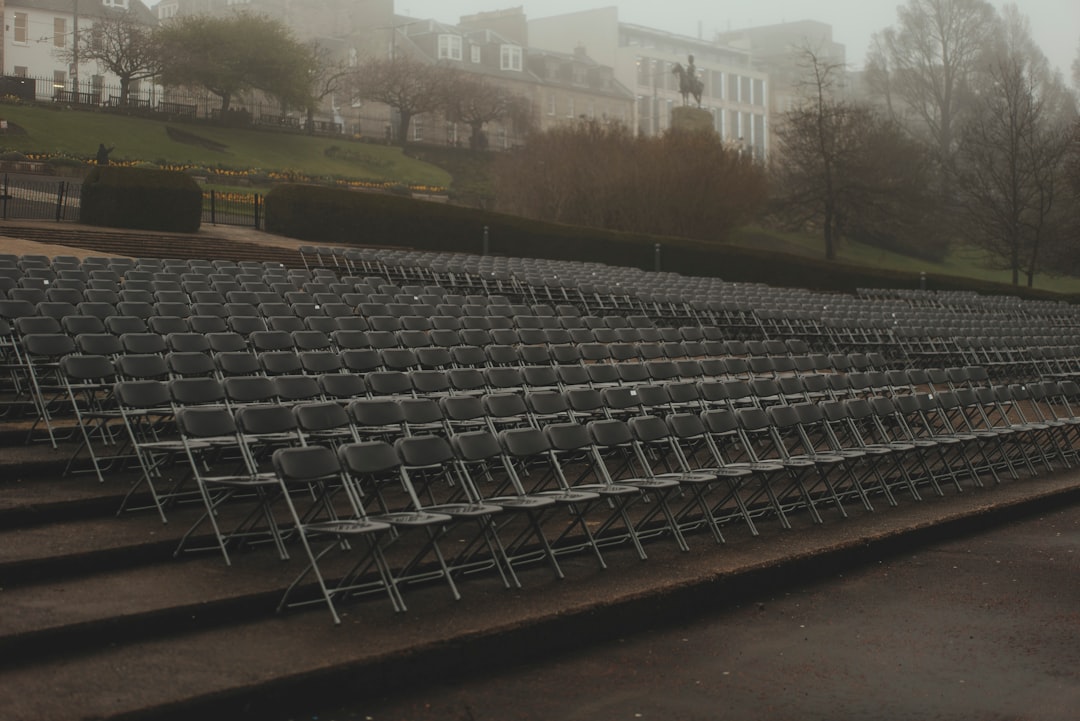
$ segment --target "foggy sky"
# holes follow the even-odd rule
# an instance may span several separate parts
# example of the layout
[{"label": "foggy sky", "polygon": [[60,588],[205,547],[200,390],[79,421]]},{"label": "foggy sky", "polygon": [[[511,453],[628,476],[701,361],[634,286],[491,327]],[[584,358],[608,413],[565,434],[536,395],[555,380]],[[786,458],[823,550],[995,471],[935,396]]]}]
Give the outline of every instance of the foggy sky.
[{"label": "foggy sky", "polygon": [[[718,2],[706,0],[597,0],[593,3],[588,0],[395,0],[396,11],[401,14],[456,24],[461,15],[524,6],[527,17],[536,18],[578,10],[617,5],[621,21],[690,36],[698,36],[700,27],[703,37],[710,38],[715,32],[806,19],[818,20],[832,25],[835,41],[846,45],[848,65],[854,70],[862,67],[871,34],[896,23],[896,8],[904,0],[745,0],[741,2]],[[1032,35],[1052,64],[1062,71],[1068,81],[1080,39],[1080,0],[1019,0],[1016,4],[1030,20]],[[998,1],[992,3],[1000,9],[1005,3]]]}]

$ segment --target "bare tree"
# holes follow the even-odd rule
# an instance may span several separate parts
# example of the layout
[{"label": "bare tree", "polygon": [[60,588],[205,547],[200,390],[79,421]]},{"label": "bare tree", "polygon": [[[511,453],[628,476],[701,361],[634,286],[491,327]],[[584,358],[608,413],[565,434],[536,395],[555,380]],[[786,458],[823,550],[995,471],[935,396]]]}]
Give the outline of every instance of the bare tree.
[{"label": "bare tree", "polygon": [[73,63],[77,56],[80,62],[94,61],[120,80],[120,105],[127,105],[130,88],[133,82],[155,76],[160,72],[160,59],[157,51],[154,29],[141,22],[136,14],[129,10],[112,9],[96,19],[89,31],[78,33],[77,45],[67,46],[57,54],[66,63]]},{"label": "bare tree", "polygon": [[532,110],[527,99],[500,85],[464,72],[457,72],[452,86],[447,96],[448,116],[470,126],[470,148],[481,149],[487,145],[483,129],[490,122],[503,121],[513,125],[520,132],[528,131],[532,123]]},{"label": "bare tree", "polygon": [[309,133],[314,133],[314,115],[318,106],[329,97],[344,93],[346,89],[346,81],[350,71],[346,59],[338,52],[317,39],[306,45],[310,54],[309,75],[311,84],[310,99],[306,111],[306,126]]},{"label": "bare tree", "polygon": [[1045,57],[1033,42],[1026,21],[1013,6],[1008,6],[1001,38],[989,67],[985,84],[980,88],[975,112],[963,128],[957,154],[955,188],[966,211],[968,238],[986,250],[998,266],[1011,271],[1013,284],[1019,284],[1021,272],[1031,287],[1043,251],[1059,230],[1054,205],[1060,198],[1070,131],[1069,122],[1076,109],[1059,76],[1051,72]]},{"label": "bare tree", "polygon": [[772,162],[774,214],[789,227],[821,231],[826,259],[835,259],[839,241],[845,236],[877,239],[892,238],[891,246],[904,245],[904,236],[912,236],[913,219],[936,215],[933,201],[928,198],[930,166],[925,152],[894,123],[867,106],[838,100],[834,95],[840,81],[843,66],[823,60],[812,48],[803,48],[801,61],[805,75],[801,86],[803,102],[782,116],[776,130],[779,147]]},{"label": "bare tree", "polygon": [[370,59],[353,69],[348,78],[354,97],[382,103],[392,108],[396,115],[396,136],[399,143],[405,145],[408,139],[408,132],[414,117],[421,114],[446,110],[447,98],[455,77],[453,68],[402,55],[391,58]]},{"label": "bare tree", "polygon": [[955,129],[984,49],[990,45],[995,32],[996,14],[993,6],[986,0],[909,0],[898,8],[896,25],[884,30],[875,37],[868,60],[869,65],[880,71],[867,76],[873,91],[892,100],[892,107],[902,115],[908,110],[917,118],[942,162],[946,164],[954,149]]},{"label": "bare tree", "polygon": [[498,156],[493,169],[498,210],[537,219],[630,232],[677,236],[709,241],[722,240],[733,227],[749,221],[765,200],[767,189],[763,170],[748,157],[724,145],[715,133],[670,132],[662,136],[637,136],[621,124],[582,119],[531,136],[526,146]]}]

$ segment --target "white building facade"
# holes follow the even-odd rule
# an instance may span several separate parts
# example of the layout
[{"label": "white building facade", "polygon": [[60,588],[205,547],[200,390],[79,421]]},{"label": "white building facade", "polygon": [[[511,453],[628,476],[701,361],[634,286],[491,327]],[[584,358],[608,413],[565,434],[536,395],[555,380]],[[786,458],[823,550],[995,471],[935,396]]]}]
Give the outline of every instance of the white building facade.
[{"label": "white building facade", "polygon": [[7,0],[4,7],[4,36],[3,75],[12,77],[37,79],[36,96],[38,100],[52,98],[59,101],[91,105],[108,104],[111,93],[118,93],[119,79],[94,61],[74,61],[71,51],[78,37],[92,36],[95,22],[110,12],[131,12],[134,18],[149,25],[155,22],[154,16],[140,0]]},{"label": "white building facade", "polygon": [[614,67],[616,80],[632,90],[636,98],[633,124],[639,133],[653,136],[670,128],[672,110],[682,103],[678,78],[671,72],[677,62],[686,66],[691,55],[704,88],[700,106],[712,115],[714,128],[723,140],[758,157],[764,157],[769,151],[769,80],[767,71],[752,64],[750,52],[715,42],[620,22],[617,7],[607,7],[529,20],[529,38],[532,46],[567,52],[583,47],[596,62]]}]

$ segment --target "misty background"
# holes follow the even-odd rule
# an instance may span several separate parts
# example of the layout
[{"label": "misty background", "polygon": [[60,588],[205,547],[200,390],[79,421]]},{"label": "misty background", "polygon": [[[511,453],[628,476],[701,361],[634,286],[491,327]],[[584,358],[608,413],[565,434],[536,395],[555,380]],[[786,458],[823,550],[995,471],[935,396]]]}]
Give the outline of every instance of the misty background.
[{"label": "misty background", "polygon": [[[617,6],[620,21],[695,37],[711,38],[718,32],[809,19],[832,25],[835,41],[845,45],[849,70],[862,69],[871,36],[896,22],[896,9],[901,0],[829,0],[825,2],[813,2],[809,0],[757,0],[745,3],[703,3],[698,0],[626,0],[616,3],[599,0],[593,3],[576,0],[550,0],[523,2],[480,0],[399,0],[396,5],[397,12],[411,17],[428,18],[456,24],[461,16],[521,5],[530,19],[594,8]],[[1017,4],[1030,21],[1032,34],[1052,65],[1069,78],[1071,65],[1080,46],[1080,3],[1075,0],[1025,0]],[[991,3],[999,10],[1009,3],[998,1]]]}]

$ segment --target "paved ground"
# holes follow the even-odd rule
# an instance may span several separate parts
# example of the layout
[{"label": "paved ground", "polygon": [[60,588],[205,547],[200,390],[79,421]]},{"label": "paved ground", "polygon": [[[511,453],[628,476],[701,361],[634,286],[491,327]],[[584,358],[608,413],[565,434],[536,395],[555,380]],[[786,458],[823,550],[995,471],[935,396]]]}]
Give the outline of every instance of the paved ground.
[{"label": "paved ground", "polygon": [[419,678],[414,692],[296,718],[329,719],[507,721],[630,719],[680,720],[749,719],[909,719],[913,721],[976,719],[1068,720],[1077,718],[1080,699],[1080,507],[1076,505],[949,542],[928,546],[776,594],[751,597],[732,608],[724,608],[684,623],[672,618],[672,628],[635,634],[632,628],[615,641],[447,685],[428,686]]}]

